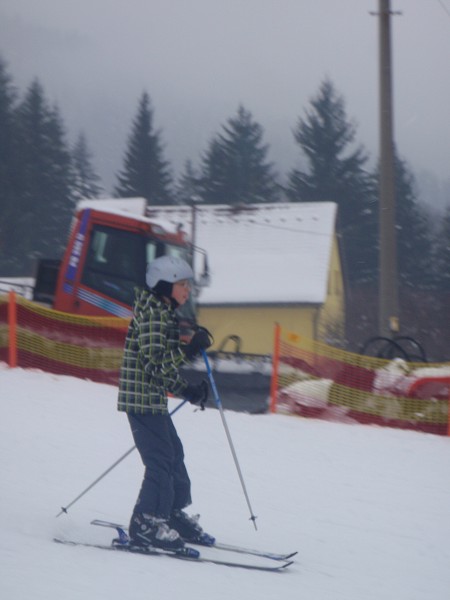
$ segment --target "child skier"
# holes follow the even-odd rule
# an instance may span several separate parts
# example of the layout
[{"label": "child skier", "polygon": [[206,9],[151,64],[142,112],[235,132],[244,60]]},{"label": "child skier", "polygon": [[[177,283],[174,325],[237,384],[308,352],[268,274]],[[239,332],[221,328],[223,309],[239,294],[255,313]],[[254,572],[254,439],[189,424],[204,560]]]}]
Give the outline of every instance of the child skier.
[{"label": "child skier", "polygon": [[204,407],[208,395],[208,383],[204,380],[199,384],[190,384],[180,376],[179,367],[183,361],[191,359],[212,345],[210,335],[205,328],[199,328],[187,345],[181,347],[179,337],[179,324],[174,310],[188,301],[193,272],[188,263],[179,258],[165,256],[153,260],[148,266],[146,276],[147,288],[138,291],[133,309],[133,316],[127,333],[119,384],[118,410],[126,412],[134,440],[145,467],[145,472],[141,488],[130,522],[129,532],[131,543],[135,545],[147,545],[172,550],[182,549],[186,541],[197,541],[209,537],[198,524],[198,518],[188,516],[183,509],[191,504],[191,483],[185,466],[183,448],[168,411],[167,392]]}]

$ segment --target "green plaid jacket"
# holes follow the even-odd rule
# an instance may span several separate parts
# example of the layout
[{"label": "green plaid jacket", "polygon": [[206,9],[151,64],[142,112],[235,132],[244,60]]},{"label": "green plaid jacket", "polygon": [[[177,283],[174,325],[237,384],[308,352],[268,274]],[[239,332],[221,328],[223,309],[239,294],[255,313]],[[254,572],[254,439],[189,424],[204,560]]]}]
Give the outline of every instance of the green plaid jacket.
[{"label": "green plaid jacket", "polygon": [[138,290],[133,310],[133,317],[129,326],[126,338],[119,382],[118,410],[138,414],[150,413],[157,414],[167,414],[168,410],[167,392],[182,397],[188,383],[179,375],[179,367],[186,357],[180,347],[178,320],[172,307],[146,289]]}]

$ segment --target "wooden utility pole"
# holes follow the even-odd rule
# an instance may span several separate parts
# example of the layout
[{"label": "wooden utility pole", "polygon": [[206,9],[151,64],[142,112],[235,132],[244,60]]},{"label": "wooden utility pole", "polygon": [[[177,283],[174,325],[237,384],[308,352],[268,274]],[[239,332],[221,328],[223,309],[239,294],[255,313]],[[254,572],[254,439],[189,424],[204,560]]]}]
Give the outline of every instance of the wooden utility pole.
[{"label": "wooden utility pole", "polygon": [[391,19],[390,0],[379,0],[379,70],[380,140],[380,173],[379,196],[379,236],[380,248],[379,271],[379,335],[388,337],[400,329],[399,316],[397,257],[396,232],[395,187],[395,177],[393,131],[391,49],[390,17]]}]

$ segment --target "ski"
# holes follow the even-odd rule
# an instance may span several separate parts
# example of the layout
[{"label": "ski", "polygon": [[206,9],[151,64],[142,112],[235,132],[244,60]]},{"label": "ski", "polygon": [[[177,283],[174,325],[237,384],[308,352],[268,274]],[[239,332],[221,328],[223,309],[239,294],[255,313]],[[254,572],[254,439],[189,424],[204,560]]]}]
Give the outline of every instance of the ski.
[{"label": "ski", "polygon": [[205,546],[222,550],[237,553],[261,557],[276,561],[288,561],[294,557],[299,553],[296,551],[286,554],[280,553],[276,553],[255,549],[218,542],[216,542],[212,545],[208,546],[206,544],[198,543],[191,543],[190,541],[190,545],[197,546]]},{"label": "ski", "polygon": [[229,567],[258,571],[275,572],[279,572],[290,566],[294,562],[290,561],[270,565],[252,564],[202,557],[195,549],[187,547],[183,549],[183,552],[172,552],[152,547],[133,547],[128,544],[118,541],[110,545],[90,543],[57,538],[53,538],[54,542],[75,547],[84,547],[135,554],[173,558],[189,562],[206,563]]},{"label": "ski", "polygon": [[[276,561],[284,562],[290,560],[299,553],[296,551],[284,554],[271,552],[234,545],[219,542],[215,541],[214,543],[189,542],[189,545],[194,546],[201,546],[226,551],[265,558]],[[120,537],[125,536],[124,540],[128,538],[125,527],[115,523],[96,519],[90,522],[91,524],[115,529]]]}]

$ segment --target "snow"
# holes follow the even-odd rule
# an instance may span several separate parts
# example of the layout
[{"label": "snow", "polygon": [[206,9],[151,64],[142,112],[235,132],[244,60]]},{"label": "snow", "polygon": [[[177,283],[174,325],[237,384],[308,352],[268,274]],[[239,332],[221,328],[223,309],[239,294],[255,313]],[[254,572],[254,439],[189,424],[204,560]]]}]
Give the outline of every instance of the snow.
[{"label": "snow", "polygon": [[14,291],[20,295],[25,297],[28,299],[32,299],[32,293],[34,286],[35,279],[33,277],[7,278],[0,278],[0,295],[2,295],[9,291]]},{"label": "snow", "polygon": [[173,417],[184,444],[193,486],[194,503],[191,511],[201,513],[203,527],[224,541],[277,551],[300,550],[294,566],[282,574],[262,573],[148,557],[127,555],[88,548],[57,545],[51,541],[55,535],[84,541],[110,542],[110,531],[89,525],[93,518],[127,522],[139,487],[143,468],[135,451],[59,518],[55,516],[133,445],[125,416],[117,412],[115,387],[30,370],[10,369],[0,363],[2,415],[0,427],[0,455],[2,479],[0,560],[2,567],[0,597],[15,600],[146,599],[208,599],[285,600],[448,600],[450,587],[450,512],[447,506],[450,492],[450,438],[384,428],[326,422],[283,415],[250,415],[226,411],[226,416],[254,512],[257,516],[258,532],[254,530],[218,412],[212,408],[202,412],[187,404]]},{"label": "snow", "polygon": [[157,225],[163,230],[159,233],[171,233],[175,234],[177,230],[170,221],[162,219],[150,219],[146,217],[146,199],[141,197],[131,198],[113,198],[91,199],[84,199],[79,201],[76,208],[77,212],[84,209],[91,209],[108,213],[123,217],[132,217],[137,220],[147,224]]},{"label": "snow", "polygon": [[[181,224],[190,236],[195,229],[195,245],[207,251],[211,275],[211,285],[202,289],[198,300],[199,306],[231,304],[276,304],[323,303],[326,298],[328,277],[336,215],[336,205],[332,202],[255,204],[239,208],[222,205],[195,205],[195,228],[192,227],[194,208],[185,206],[150,206],[147,211],[150,218],[163,218],[171,221],[173,225]],[[196,265],[197,273],[203,268]]]},{"label": "snow", "polygon": [[146,204],[145,198],[139,197],[134,198],[128,197],[130,198],[113,198],[91,199],[83,199],[78,201],[76,209],[77,212],[84,209],[89,208],[106,212],[120,211],[120,214],[129,213],[136,217],[145,216]]}]

